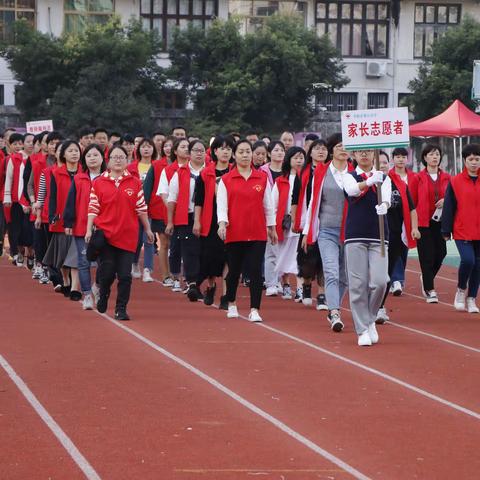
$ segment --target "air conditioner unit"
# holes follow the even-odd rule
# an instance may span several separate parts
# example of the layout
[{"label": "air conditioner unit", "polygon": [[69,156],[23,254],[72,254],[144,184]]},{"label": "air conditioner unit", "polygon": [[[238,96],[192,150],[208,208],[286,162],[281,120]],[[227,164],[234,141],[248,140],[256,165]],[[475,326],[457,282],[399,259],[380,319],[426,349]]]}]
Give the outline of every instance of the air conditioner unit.
[{"label": "air conditioner unit", "polygon": [[382,77],[386,75],[386,69],[387,65],[386,62],[370,60],[366,62],[366,76],[369,77],[373,77],[378,78]]}]

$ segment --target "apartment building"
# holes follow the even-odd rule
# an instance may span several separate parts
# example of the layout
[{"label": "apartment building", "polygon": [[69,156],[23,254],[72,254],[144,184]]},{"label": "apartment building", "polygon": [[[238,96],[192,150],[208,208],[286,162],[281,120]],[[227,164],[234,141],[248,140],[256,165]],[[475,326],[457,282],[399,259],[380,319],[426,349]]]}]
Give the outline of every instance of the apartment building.
[{"label": "apartment building", "polygon": [[[186,26],[191,23],[207,28],[215,17],[226,18],[232,14],[239,18],[243,32],[250,32],[259,27],[268,16],[280,13],[299,15],[307,26],[315,29],[319,36],[327,34],[342,54],[350,83],[340,91],[323,94],[315,100],[318,113],[336,118],[335,112],[347,109],[377,108],[400,105],[409,92],[408,84],[415,76],[419,63],[428,53],[431,42],[448,28],[455,27],[466,14],[480,20],[480,3],[476,0],[465,1],[451,0],[427,1],[335,0],[280,1],[242,0],[6,0],[0,3],[0,38],[7,40],[11,37],[11,25],[15,19],[25,18],[38,30],[58,35],[63,32],[80,31],[88,22],[103,22],[114,12],[126,21],[131,17],[141,18],[145,28],[158,29],[167,47],[174,28]],[[0,104],[12,108],[14,104],[14,80],[5,63],[0,59]],[[165,98],[164,109],[181,109],[185,107],[185,100],[181,92],[173,92]],[[159,62],[169,62],[166,52]]]}]

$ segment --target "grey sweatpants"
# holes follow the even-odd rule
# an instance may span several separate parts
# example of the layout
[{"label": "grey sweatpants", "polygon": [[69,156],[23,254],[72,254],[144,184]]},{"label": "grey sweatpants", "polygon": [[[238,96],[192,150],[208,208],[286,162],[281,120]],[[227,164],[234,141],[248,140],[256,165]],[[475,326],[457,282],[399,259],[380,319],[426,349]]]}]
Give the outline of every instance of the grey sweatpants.
[{"label": "grey sweatpants", "polygon": [[346,264],[348,278],[350,306],[356,332],[359,335],[365,332],[368,328],[370,324],[375,322],[376,316],[383,299],[387,284],[389,280],[388,273],[388,255],[381,256],[381,248],[379,243],[369,243],[355,242],[345,244]]}]

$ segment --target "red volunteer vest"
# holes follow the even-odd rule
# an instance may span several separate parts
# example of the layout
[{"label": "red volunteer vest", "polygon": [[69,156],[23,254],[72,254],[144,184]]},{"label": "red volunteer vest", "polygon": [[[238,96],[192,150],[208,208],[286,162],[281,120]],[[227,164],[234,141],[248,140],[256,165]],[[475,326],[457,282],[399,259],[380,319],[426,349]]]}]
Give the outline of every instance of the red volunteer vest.
[{"label": "red volunteer vest", "polygon": [[140,180],[131,175],[127,175],[122,178],[118,187],[115,186],[115,182],[108,176],[102,175],[95,180],[92,185],[92,190],[96,195],[98,199],[100,207],[100,212],[95,218],[94,223],[98,229],[102,229],[109,244],[115,247],[132,252],[136,252],[139,230],[139,225],[136,207],[139,192],[142,188]]},{"label": "red volunteer vest", "polygon": [[276,218],[276,229],[279,242],[284,240],[284,231],[282,227],[282,222],[286,213],[287,206],[288,202],[288,198],[290,191],[290,185],[288,177],[281,176],[277,178],[275,183],[277,187],[279,195]]},{"label": "red volunteer vest", "polygon": [[208,236],[211,227],[213,212],[213,206],[215,194],[216,180],[215,168],[215,164],[212,163],[200,173],[205,185],[205,190],[204,203],[202,207],[201,220],[201,236]]},{"label": "red volunteer vest", "polygon": [[[431,219],[429,214],[430,210],[430,204],[428,183],[430,180],[426,167],[425,169],[420,172],[412,179],[410,191],[415,205],[418,217],[418,223],[419,227],[428,227]],[[437,179],[440,183],[439,188],[439,198],[444,198],[447,186],[450,180],[450,175],[442,170],[439,170]]]},{"label": "red volunteer vest", "polygon": [[174,218],[174,225],[178,226],[183,225],[188,225],[188,211],[190,199],[190,168],[188,162],[186,165],[179,167],[177,171],[179,188]]},{"label": "red volunteer vest", "polygon": [[165,157],[161,158],[163,159],[156,160],[152,162],[154,178],[153,188],[150,197],[150,201],[148,205],[148,211],[149,217],[156,220],[160,220],[167,221],[167,209],[161,197],[156,195],[158,188],[160,179],[162,172],[168,165]]},{"label": "red volunteer vest", "polygon": [[311,169],[309,165],[302,173],[300,178],[301,182],[301,186],[296,213],[295,222],[293,227],[293,231],[299,233],[301,232],[301,222],[305,200],[307,186],[310,179]]},{"label": "red volunteer vest", "polygon": [[[57,189],[55,215],[58,219],[55,223],[49,225],[49,231],[57,233],[64,233],[63,217],[63,213],[65,209],[66,203],[72,180],[67,170],[66,165],[63,165],[52,170],[51,175],[55,180]],[[48,211],[48,204],[47,206],[47,213]]]},{"label": "red volunteer vest", "polygon": [[75,222],[73,228],[73,235],[76,236],[84,237],[86,233],[88,216],[88,211],[89,201],[92,184],[89,173],[82,173],[77,174],[74,178],[76,192],[75,201]]},{"label": "red volunteer vest", "polygon": [[241,176],[237,169],[233,169],[231,172],[223,176],[222,180],[227,190],[228,212],[229,223],[226,230],[226,243],[245,241],[267,241],[267,232],[266,219],[264,211],[263,201],[268,181],[267,176],[262,172],[252,169],[250,177],[247,180]]},{"label": "red volunteer vest", "polygon": [[454,218],[453,233],[454,240],[480,240],[480,184],[478,178],[474,183],[465,168],[461,173],[451,178],[451,185],[455,195],[457,206]]}]

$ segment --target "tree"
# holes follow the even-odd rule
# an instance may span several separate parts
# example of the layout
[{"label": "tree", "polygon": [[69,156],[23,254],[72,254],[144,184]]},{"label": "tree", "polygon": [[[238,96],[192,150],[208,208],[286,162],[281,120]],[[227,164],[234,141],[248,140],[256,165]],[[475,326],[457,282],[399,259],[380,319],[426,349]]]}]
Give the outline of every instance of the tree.
[{"label": "tree", "polygon": [[243,36],[239,33],[239,25],[235,19],[214,22],[211,28],[206,31],[193,27],[176,32],[169,52],[172,64],[169,75],[190,92],[195,108],[191,122],[218,126],[223,131],[244,129],[250,127],[263,131],[278,132],[283,128],[302,129],[308,122],[312,114],[311,98],[322,91],[337,89],[345,85],[348,81],[343,75],[344,65],[327,37],[318,38],[314,31],[305,28],[296,17],[276,15],[268,19],[263,27],[254,33]]},{"label": "tree", "polygon": [[459,99],[472,109],[476,106],[471,97],[473,61],[478,58],[478,52],[480,45],[480,23],[467,17],[460,26],[448,29],[445,34],[437,39],[432,45],[430,57],[424,60],[418,69],[418,76],[408,84],[412,94],[408,99],[407,103],[414,113],[417,120],[423,120],[438,114],[447,108],[455,99]]},{"label": "tree", "polygon": [[17,105],[27,121],[47,116],[53,118],[54,125],[63,127],[67,133],[73,133],[85,125],[97,126],[101,125],[120,131],[140,131],[151,129],[152,110],[157,104],[164,80],[163,70],[157,65],[156,57],[161,50],[161,42],[156,32],[145,32],[139,21],[132,21],[123,27],[118,18],[114,18],[104,25],[92,25],[80,34],[57,38],[29,29],[22,23],[18,24],[15,44],[3,47],[0,53],[6,59],[19,82],[16,92]]}]

